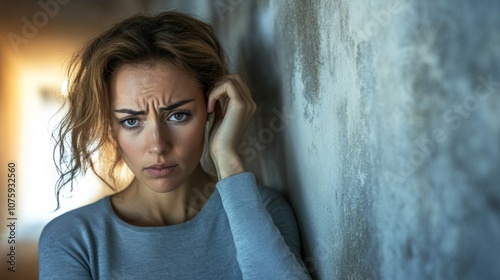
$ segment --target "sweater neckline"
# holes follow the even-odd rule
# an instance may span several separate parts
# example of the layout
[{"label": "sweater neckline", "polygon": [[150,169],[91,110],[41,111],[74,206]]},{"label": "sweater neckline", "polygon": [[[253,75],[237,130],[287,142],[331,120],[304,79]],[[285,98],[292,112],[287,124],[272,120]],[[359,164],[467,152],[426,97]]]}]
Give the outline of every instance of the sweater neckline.
[{"label": "sweater neckline", "polygon": [[196,226],[197,225],[205,223],[207,219],[214,210],[214,207],[216,207],[216,201],[219,200],[220,202],[220,197],[216,188],[215,188],[198,213],[191,219],[185,222],[178,224],[173,225],[157,226],[138,226],[130,224],[121,219],[116,213],[113,209],[111,202],[111,195],[105,196],[104,201],[106,211],[109,215],[113,221],[119,224],[124,227],[134,231],[146,231],[144,232],[158,231],[181,230]]}]

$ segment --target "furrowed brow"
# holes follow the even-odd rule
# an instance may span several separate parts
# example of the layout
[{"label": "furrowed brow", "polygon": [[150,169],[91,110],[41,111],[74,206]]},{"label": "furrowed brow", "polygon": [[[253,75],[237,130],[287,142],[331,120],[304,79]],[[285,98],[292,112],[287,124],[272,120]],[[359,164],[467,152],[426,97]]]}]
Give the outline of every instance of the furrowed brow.
[{"label": "furrowed brow", "polygon": [[145,115],[145,111],[137,111],[130,109],[118,109],[113,111],[116,111],[114,112],[120,113],[124,113],[137,116],[138,115]]},{"label": "furrowed brow", "polygon": [[190,102],[194,101],[196,99],[190,99],[188,100],[183,100],[169,105],[165,107],[161,107],[160,110],[161,111],[169,111],[177,108],[181,106]]}]

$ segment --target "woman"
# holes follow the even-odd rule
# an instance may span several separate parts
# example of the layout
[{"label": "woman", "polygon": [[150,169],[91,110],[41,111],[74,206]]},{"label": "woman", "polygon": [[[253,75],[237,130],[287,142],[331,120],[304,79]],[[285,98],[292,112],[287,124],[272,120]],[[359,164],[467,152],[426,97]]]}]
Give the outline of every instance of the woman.
[{"label": "woman", "polygon": [[[118,24],[89,43],[80,55],[75,57],[70,68],[72,79],[68,102],[69,107],[58,132],[59,169],[61,173],[56,195],[79,174],[90,168],[109,186],[114,187],[120,165],[124,162],[133,175],[130,184],[123,190],[89,205],[64,214],[50,222],[43,230],[39,244],[40,279],[310,279],[301,261],[299,234],[292,210],[279,195],[267,188],[257,187],[253,174],[246,172],[237,150],[239,140],[256,107],[248,88],[237,75],[227,75],[222,47],[208,25],[190,17],[176,12],[167,12],[154,16],[135,16]],[[98,172],[106,162],[111,162],[108,178]],[[209,173],[212,163],[215,168],[216,178]]]}]

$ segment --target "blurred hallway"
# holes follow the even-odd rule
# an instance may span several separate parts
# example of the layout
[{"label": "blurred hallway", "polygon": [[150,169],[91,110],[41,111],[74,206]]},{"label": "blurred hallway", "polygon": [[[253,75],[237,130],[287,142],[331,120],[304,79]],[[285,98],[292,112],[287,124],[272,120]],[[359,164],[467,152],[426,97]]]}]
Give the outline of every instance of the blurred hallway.
[{"label": "blurred hallway", "polygon": [[76,207],[87,204],[103,195],[105,191],[94,177],[89,176],[78,183],[82,188],[77,187],[71,197],[62,201],[62,209],[54,213],[55,206],[54,185],[58,177],[52,159],[53,142],[49,139],[53,128],[57,123],[60,115],[54,115],[60,107],[63,93],[65,68],[73,53],[94,35],[118,20],[145,10],[145,1],[83,1],[79,0],[63,1],[13,1],[1,0],[0,5],[0,103],[0,118],[3,124],[1,129],[0,162],[2,169],[0,173],[1,185],[0,196],[2,208],[0,218],[5,222],[7,218],[7,185],[7,164],[13,160],[16,165],[15,217],[17,218],[15,238],[16,246],[16,273],[7,271],[8,257],[4,252],[10,252],[7,240],[9,233],[8,227],[2,226],[0,232],[2,239],[0,246],[2,265],[0,272],[0,279],[37,279],[37,240],[43,226],[54,217]]}]

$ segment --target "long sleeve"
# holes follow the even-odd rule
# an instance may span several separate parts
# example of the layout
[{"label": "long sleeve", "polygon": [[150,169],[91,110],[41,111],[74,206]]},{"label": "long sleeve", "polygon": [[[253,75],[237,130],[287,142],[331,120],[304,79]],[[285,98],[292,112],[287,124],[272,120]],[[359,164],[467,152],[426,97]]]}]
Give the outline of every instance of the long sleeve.
[{"label": "long sleeve", "polygon": [[293,211],[283,198],[275,195],[263,202],[253,174],[247,172],[225,178],[216,184],[220,194],[225,211],[227,215],[233,236],[237,253],[237,258],[244,279],[311,279],[300,259],[300,237]]}]

